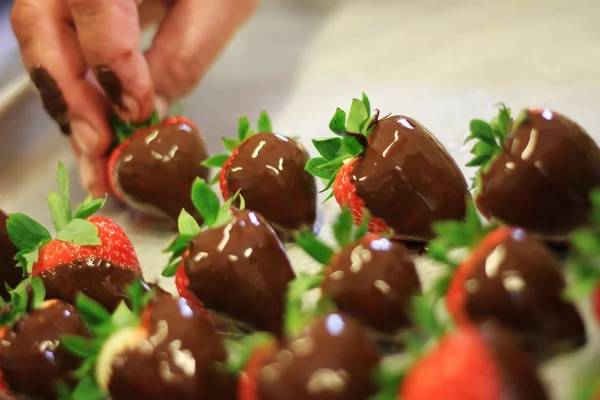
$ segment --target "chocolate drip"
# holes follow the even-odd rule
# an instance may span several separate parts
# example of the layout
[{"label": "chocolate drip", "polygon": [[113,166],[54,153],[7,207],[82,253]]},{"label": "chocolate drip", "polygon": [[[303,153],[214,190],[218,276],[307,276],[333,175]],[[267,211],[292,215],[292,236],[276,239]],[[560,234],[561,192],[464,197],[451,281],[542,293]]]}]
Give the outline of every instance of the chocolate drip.
[{"label": "chocolate drip", "polygon": [[303,228],[312,228],[316,219],[317,196],[315,180],[313,176],[304,169],[309,158],[308,154],[302,145],[290,138],[272,133],[259,133],[250,137],[243,142],[225,173],[227,189],[231,195],[239,190],[245,201],[247,208],[259,212],[275,229],[283,240],[291,240],[293,231]]},{"label": "chocolate drip", "polygon": [[502,328],[499,324],[492,322],[487,322],[481,325],[481,333],[483,338],[491,352],[499,368],[502,390],[502,399],[519,400],[548,400],[549,398],[537,372],[536,366],[532,360],[516,346],[516,344],[510,334]]},{"label": "chocolate drip", "polygon": [[195,127],[182,122],[174,125],[162,125],[133,136],[127,145],[123,147],[116,163],[114,172],[118,187],[121,192],[131,204],[143,211],[150,214],[176,221],[183,207],[200,222],[202,221],[191,200],[191,191],[193,183],[198,177],[207,180],[209,170],[200,164],[207,158],[207,152],[199,131]]},{"label": "chocolate drip", "polygon": [[550,237],[565,237],[574,229],[584,226],[588,223],[591,209],[589,198],[590,191],[594,188],[600,186],[600,150],[591,137],[578,125],[564,116],[549,110],[528,111],[526,117],[509,136],[504,144],[504,149],[491,164],[489,170],[482,175],[482,184],[479,201],[485,213],[504,222],[509,225],[521,227],[531,232]]},{"label": "chocolate drip", "polygon": [[420,292],[421,285],[415,266],[407,250],[400,244],[378,236],[372,235],[363,238],[342,250],[327,268],[327,274],[323,287],[324,293],[332,299],[340,311],[351,315],[367,326],[385,333],[391,334],[409,325],[408,313],[412,296]]},{"label": "chocolate drip", "polygon": [[91,258],[84,260],[76,260],[70,264],[56,266],[55,268],[46,270],[39,274],[45,285],[47,299],[59,299],[70,303],[74,303],[77,293],[81,292],[99,303],[109,310],[114,310],[122,300],[127,300],[127,287],[139,277],[135,271],[112,264],[104,260]]},{"label": "chocolate drip", "polygon": [[17,263],[15,260],[15,255],[17,254],[18,250],[8,235],[6,223],[8,218],[7,214],[0,210],[0,296],[6,300],[11,299],[5,287],[7,283],[12,288],[16,287],[24,277],[23,274],[23,268],[17,267]]},{"label": "chocolate drip", "polygon": [[51,400],[58,398],[57,386],[61,381],[71,387],[75,385],[75,380],[70,374],[80,366],[80,358],[73,355],[63,348],[60,342],[62,335],[90,336],[83,320],[73,306],[60,301],[52,301],[44,304],[40,308],[33,311],[16,322],[12,327],[8,328],[3,338],[0,342],[0,362],[4,381],[8,384],[9,390],[20,399]]},{"label": "chocolate drip", "polygon": [[415,241],[427,241],[433,238],[431,224],[439,220],[459,220],[465,217],[465,199],[469,193],[465,179],[457,165],[444,148],[427,129],[411,118],[403,116],[394,116],[378,121],[371,135],[371,142],[354,168],[352,179],[356,187],[356,192],[372,215],[382,219],[400,237]]},{"label": "chocolate drip", "polygon": [[143,399],[148,400],[193,400],[200,399],[236,400],[236,381],[234,376],[223,371],[219,364],[226,360],[227,354],[221,340],[211,324],[199,311],[195,310],[183,298],[159,298],[150,306],[149,327],[149,337],[137,349],[129,350],[119,356],[119,362],[113,364],[113,371],[109,384],[109,392],[113,400]]},{"label": "chocolate drip", "polygon": [[256,212],[244,210],[234,212],[234,219],[224,226],[203,231],[191,242],[189,253],[184,262],[185,272],[189,279],[188,291],[194,295],[208,309],[212,309],[248,324],[259,330],[267,330],[276,335],[281,334],[285,295],[288,283],[295,277],[283,245],[267,222]]},{"label": "chocolate drip", "polygon": [[308,328],[305,334],[288,342],[286,346],[273,356],[260,370],[257,381],[260,400],[323,400],[365,400],[377,390],[373,378],[374,369],[380,360],[380,355],[370,342],[359,323],[347,315],[336,313],[321,317],[313,325]]},{"label": "chocolate drip", "polygon": [[517,228],[501,243],[492,249],[488,256],[477,263],[465,281],[466,300],[465,309],[470,318],[475,321],[481,321],[492,318],[515,331],[525,346],[542,358],[564,349],[563,346],[574,347],[582,346],[586,341],[585,328],[582,319],[574,305],[565,301],[562,296],[565,286],[565,281],[561,272],[561,266],[557,260],[543,244],[525,234],[523,230]]}]

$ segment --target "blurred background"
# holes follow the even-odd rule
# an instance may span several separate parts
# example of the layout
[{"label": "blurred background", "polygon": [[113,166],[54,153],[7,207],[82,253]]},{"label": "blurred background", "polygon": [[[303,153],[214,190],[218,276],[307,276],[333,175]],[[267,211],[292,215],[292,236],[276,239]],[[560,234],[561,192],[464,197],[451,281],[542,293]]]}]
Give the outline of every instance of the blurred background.
[{"label": "blurred background", "polygon": [[[526,106],[552,108],[569,116],[583,126],[596,140],[600,139],[600,0],[589,0],[265,0],[259,10],[243,29],[193,94],[185,102],[185,113],[202,128],[212,154],[221,150],[220,136],[236,133],[237,118],[244,113],[254,120],[262,108],[270,111],[276,132],[299,137],[309,146],[311,138],[327,135],[328,122],[337,106],[347,108],[352,98],[364,91],[370,96],[372,105],[382,111],[408,115],[418,120],[433,132],[462,166],[469,159],[468,149],[462,146],[471,117],[490,118],[495,112],[494,104],[501,101],[516,109]],[[8,19],[11,1],[0,1],[0,127],[2,138],[0,149],[0,207],[8,211],[25,212],[44,222],[50,222],[43,198],[53,186],[57,159],[64,161],[75,174],[74,162],[67,141],[43,112],[23,70]],[[156,275],[163,260],[156,256],[164,246],[165,238],[143,225],[136,224],[131,215],[117,208],[112,208],[115,218],[128,227],[143,264],[150,268],[149,279]],[[553,387],[556,399],[569,400],[569,376],[584,366],[586,358],[597,357],[598,341],[595,352],[585,351],[553,361],[545,367],[546,379]],[[73,176],[75,199],[84,195]],[[152,39],[153,29],[151,25],[146,32],[146,44]]]}]

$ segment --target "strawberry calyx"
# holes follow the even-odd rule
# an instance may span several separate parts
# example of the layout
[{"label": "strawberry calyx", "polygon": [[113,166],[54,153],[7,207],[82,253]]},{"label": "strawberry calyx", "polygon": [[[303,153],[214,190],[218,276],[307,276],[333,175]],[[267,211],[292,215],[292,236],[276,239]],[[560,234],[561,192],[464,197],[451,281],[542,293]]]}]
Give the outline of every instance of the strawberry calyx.
[{"label": "strawberry calyx", "polygon": [[[82,246],[96,246],[103,245],[98,233],[98,227],[87,219],[101,209],[105,203],[106,198],[94,199],[89,195],[73,212],[70,201],[68,173],[63,163],[59,161],[57,173],[58,192],[51,192],[47,199],[51,213],[56,235],[54,239]],[[17,213],[10,215],[7,221],[7,227],[8,235],[19,251],[14,258],[23,269],[25,274],[30,274],[39,256],[40,249],[50,242],[53,238],[49,231],[42,225],[25,214]]]},{"label": "strawberry calyx", "polygon": [[6,285],[10,298],[10,302],[6,302],[5,300],[0,298],[0,327],[12,326],[18,320],[32,311],[38,308],[44,302],[46,294],[45,288],[42,279],[38,277],[28,277],[22,281],[13,289]]},{"label": "strawberry calyx", "polygon": [[566,263],[567,267],[568,284],[565,295],[568,298],[575,301],[591,295],[600,285],[600,189],[594,189],[590,195],[590,199],[592,206],[592,218],[593,226],[587,229],[583,229],[576,231],[571,235],[570,242],[573,250]]},{"label": "strawberry calyx", "polygon": [[[362,154],[368,145],[368,140],[372,131],[379,120],[386,118],[380,118],[378,109],[372,116],[370,102],[366,94],[362,92],[362,99],[353,99],[348,113],[338,107],[329,124],[329,128],[337,137],[321,139],[313,139],[312,142],[321,157],[310,158],[305,166],[305,170],[315,176],[322,179],[327,183],[320,193],[330,190],[341,167],[350,160]],[[332,197],[332,192],[325,201]]]},{"label": "strawberry calyx", "polygon": [[599,365],[595,365],[595,367],[584,373],[585,374],[578,379],[575,386],[574,384],[575,390],[572,399],[575,400],[598,400],[600,397],[600,363]]},{"label": "strawberry calyx", "polygon": [[[133,328],[141,326],[143,313],[155,295],[155,289],[147,291],[141,280],[136,280],[128,287],[128,294],[130,306],[123,300],[111,315],[101,304],[79,292],[74,305],[86,323],[92,334],[90,338],[72,335],[61,336],[61,343],[67,351],[82,359],[81,365],[72,375],[79,381],[72,391],[65,398],[73,400],[102,400],[108,397],[106,392],[99,386],[96,376],[96,363],[102,351],[104,345],[112,335],[126,328]],[[61,391],[69,391],[64,386]]]},{"label": "strawberry calyx", "polygon": [[204,222],[202,226],[183,208],[178,218],[178,235],[163,252],[171,254],[167,265],[162,272],[162,276],[167,277],[174,277],[182,261],[182,257],[185,251],[194,237],[204,230],[215,228],[225,225],[233,219],[233,215],[231,212],[234,202],[239,198],[239,207],[235,207],[241,210],[245,208],[245,202],[239,191],[233,196],[222,204],[217,195],[203,179],[197,178],[194,182],[192,187],[191,196],[192,202],[197,211],[201,214]]},{"label": "strawberry calyx", "polygon": [[[240,116],[238,123],[238,138],[232,138],[222,137],[222,141],[225,148],[230,154],[218,154],[211,157],[204,161],[202,165],[209,168],[222,168],[231,155],[247,138],[257,133],[273,133],[273,129],[271,120],[266,110],[263,110],[259,116],[257,123],[257,130],[253,129],[247,116]],[[217,173],[211,182],[212,185],[216,184],[219,180],[220,173]]]},{"label": "strawberry calyx", "polygon": [[255,350],[267,344],[275,342],[275,338],[271,334],[264,332],[258,332],[244,336],[243,338],[235,340],[231,339],[225,339],[224,341],[228,356],[227,361],[222,365],[226,371],[236,375],[240,374],[245,369]]},{"label": "strawberry calyx", "polygon": [[156,125],[160,123],[159,115],[157,110],[154,110],[150,118],[142,122],[138,123],[131,121],[125,121],[120,118],[116,112],[112,112],[110,118],[110,124],[116,136],[118,143],[121,144],[131,137],[134,133],[142,129],[148,128]]},{"label": "strawberry calyx", "polygon": [[[494,159],[502,150],[504,142],[513,127],[514,122],[511,113],[511,109],[507,108],[504,104],[500,103],[498,105],[499,110],[497,115],[489,122],[478,119],[471,120],[469,125],[470,133],[465,140],[465,144],[474,141],[476,142],[470,152],[474,157],[465,165],[469,167],[477,167],[478,169],[473,185],[474,188],[481,188],[481,174],[487,170]],[[522,120],[523,113],[521,113],[518,120]]]}]

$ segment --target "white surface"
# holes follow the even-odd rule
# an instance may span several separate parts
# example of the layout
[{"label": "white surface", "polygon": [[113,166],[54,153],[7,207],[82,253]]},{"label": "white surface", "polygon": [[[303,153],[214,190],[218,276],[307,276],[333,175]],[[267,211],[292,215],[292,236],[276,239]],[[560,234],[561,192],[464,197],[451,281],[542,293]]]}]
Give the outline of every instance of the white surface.
[{"label": "white surface", "polygon": [[[327,124],[336,106],[348,107],[352,97],[366,90],[373,106],[382,111],[407,114],[417,119],[438,136],[461,166],[468,160],[468,151],[460,146],[472,117],[492,117],[495,102],[502,101],[516,109],[525,106],[553,108],[570,116],[600,141],[600,73],[600,3],[596,0],[516,0],[494,1],[462,0],[404,0],[338,1],[280,0],[266,3],[186,103],[186,114],[202,126],[212,153],[221,151],[220,136],[234,134],[238,116],[245,112],[254,120],[262,108],[268,109],[278,132],[292,136],[300,136],[309,148],[311,138],[328,135]],[[49,224],[50,220],[43,199],[54,184],[54,175],[57,159],[74,166],[67,142],[41,110],[37,100],[29,98],[0,121],[4,141],[0,151],[0,207],[10,212],[25,212]],[[149,279],[157,278],[164,259],[159,251],[165,246],[167,236],[138,221],[128,212],[111,206],[106,211],[124,225],[131,236]],[[569,400],[569,378],[585,368],[585,361],[600,357],[597,330],[592,345],[543,366],[544,375],[556,399]],[[310,266],[295,248],[290,250],[296,264],[301,268]],[[337,206],[332,201],[323,207],[329,217],[337,211]],[[430,266],[419,265],[424,273],[432,272]],[[80,188],[75,188],[77,199],[84,198]]]}]

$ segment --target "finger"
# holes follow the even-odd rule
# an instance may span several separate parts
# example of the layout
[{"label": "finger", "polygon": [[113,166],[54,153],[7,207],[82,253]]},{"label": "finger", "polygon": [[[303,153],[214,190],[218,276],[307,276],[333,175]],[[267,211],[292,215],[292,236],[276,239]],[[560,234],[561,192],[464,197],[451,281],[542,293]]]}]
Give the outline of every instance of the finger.
[{"label": "finger", "polygon": [[157,95],[169,102],[175,101],[189,93],[196,85],[236,32],[240,26],[256,7],[258,0],[179,0],[173,5],[171,10],[162,23],[158,31],[151,48],[145,54],[147,59]]},{"label": "finger", "polygon": [[120,112],[122,116],[137,121],[142,121],[150,117],[154,109],[154,89],[148,67],[144,57],[138,49],[141,37],[136,2],[131,0],[68,0],[78,33],[79,41],[88,64],[94,71],[98,81],[104,90],[107,96]]},{"label": "finger", "polygon": [[108,192],[106,169],[107,160],[104,158],[92,157],[81,154],[78,158],[78,163],[82,182],[86,182],[85,189],[89,193],[95,198],[104,197]]},{"label": "finger", "polygon": [[[11,22],[20,47],[23,60],[39,93],[45,108],[66,135],[71,133],[83,153],[97,156],[104,154],[110,142],[111,134],[106,118],[107,110],[104,98],[85,77],[87,68],[83,55],[80,51],[75,32],[70,21],[69,9],[63,0],[46,0],[42,2],[35,0],[20,0],[15,3],[11,15]],[[53,38],[50,46],[48,38]]]}]

